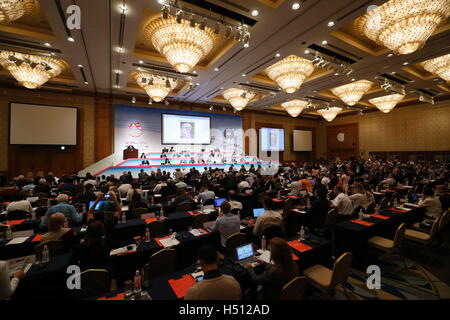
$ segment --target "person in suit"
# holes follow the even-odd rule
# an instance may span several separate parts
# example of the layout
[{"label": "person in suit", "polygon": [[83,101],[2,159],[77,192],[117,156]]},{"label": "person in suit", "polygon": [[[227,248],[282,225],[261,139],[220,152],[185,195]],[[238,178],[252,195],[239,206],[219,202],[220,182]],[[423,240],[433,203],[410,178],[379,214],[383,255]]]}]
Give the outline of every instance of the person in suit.
[{"label": "person in suit", "polygon": [[327,214],[330,208],[329,202],[327,198],[328,191],[325,186],[322,186],[315,189],[315,200],[312,201],[310,208],[305,209],[308,215],[308,219],[312,227],[316,229],[320,229],[324,227]]}]

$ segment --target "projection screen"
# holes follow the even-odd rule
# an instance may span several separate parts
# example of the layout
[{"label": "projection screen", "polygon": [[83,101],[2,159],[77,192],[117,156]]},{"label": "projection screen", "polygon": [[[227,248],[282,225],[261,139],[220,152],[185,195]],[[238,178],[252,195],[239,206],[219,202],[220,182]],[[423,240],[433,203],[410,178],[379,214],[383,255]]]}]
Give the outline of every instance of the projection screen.
[{"label": "projection screen", "polygon": [[293,130],[293,142],[294,150],[292,151],[312,151],[312,131],[302,130]]}]

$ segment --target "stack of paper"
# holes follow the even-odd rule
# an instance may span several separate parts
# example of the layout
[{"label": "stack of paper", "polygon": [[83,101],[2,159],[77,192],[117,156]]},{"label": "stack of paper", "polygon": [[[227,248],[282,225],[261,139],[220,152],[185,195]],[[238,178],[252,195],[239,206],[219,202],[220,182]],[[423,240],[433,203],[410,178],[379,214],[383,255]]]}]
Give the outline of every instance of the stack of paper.
[{"label": "stack of paper", "polygon": [[180,242],[178,240],[169,238],[165,238],[167,239],[163,239],[159,240],[160,242],[165,248],[175,246],[179,244]]},{"label": "stack of paper", "polygon": [[6,245],[17,244],[19,244],[24,242],[30,237],[19,237],[15,238],[8,242]]},{"label": "stack of paper", "polygon": [[258,252],[262,254],[256,257],[268,264],[272,263],[271,262],[271,254],[270,250],[264,250],[259,249]]},{"label": "stack of paper", "polygon": [[[131,244],[131,245],[115,249],[111,250],[110,252],[110,256],[117,255],[130,252],[135,252],[137,248],[136,244]],[[128,247],[131,247],[129,251],[128,248]]]}]

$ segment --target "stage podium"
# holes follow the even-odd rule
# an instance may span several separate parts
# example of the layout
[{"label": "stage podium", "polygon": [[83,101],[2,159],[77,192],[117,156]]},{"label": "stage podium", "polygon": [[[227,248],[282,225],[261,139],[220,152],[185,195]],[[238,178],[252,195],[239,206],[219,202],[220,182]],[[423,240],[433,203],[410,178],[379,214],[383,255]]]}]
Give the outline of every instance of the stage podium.
[{"label": "stage podium", "polygon": [[138,158],[139,156],[138,151],[139,153],[138,149],[128,149],[128,148],[123,150],[123,160],[126,160],[130,158]]}]

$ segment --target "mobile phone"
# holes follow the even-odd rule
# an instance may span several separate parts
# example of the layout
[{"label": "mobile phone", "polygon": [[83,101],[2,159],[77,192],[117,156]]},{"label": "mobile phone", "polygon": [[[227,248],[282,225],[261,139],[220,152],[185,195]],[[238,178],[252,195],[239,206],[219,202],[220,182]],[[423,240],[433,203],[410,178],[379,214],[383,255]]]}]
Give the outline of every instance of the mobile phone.
[{"label": "mobile phone", "polygon": [[197,276],[196,278],[196,282],[199,282],[203,280],[203,276]]},{"label": "mobile phone", "polygon": [[105,199],[110,198],[110,194],[104,194],[104,197]]}]

